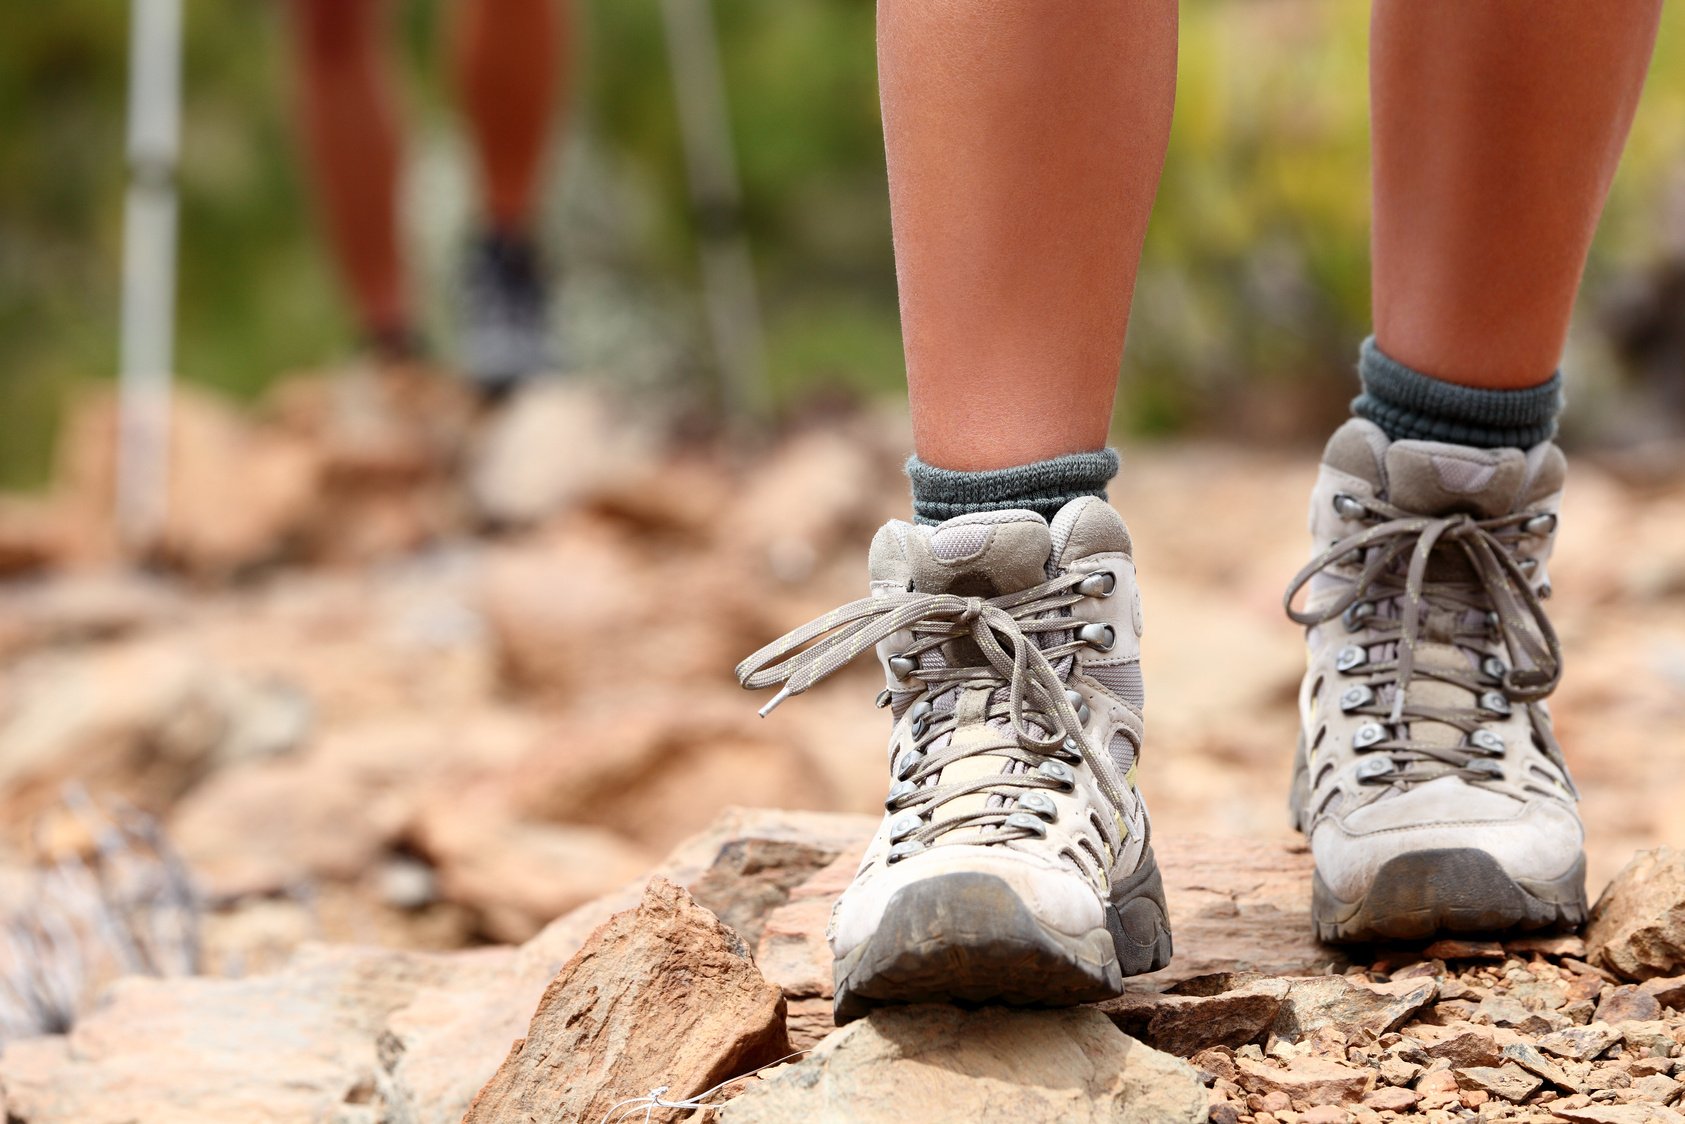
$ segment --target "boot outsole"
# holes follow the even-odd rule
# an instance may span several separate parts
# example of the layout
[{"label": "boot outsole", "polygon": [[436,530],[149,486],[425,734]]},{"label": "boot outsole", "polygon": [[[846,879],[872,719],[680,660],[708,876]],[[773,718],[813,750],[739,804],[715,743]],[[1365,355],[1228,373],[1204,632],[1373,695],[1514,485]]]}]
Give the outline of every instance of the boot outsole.
[{"label": "boot outsole", "polygon": [[1583,855],[1567,874],[1549,883],[1526,888],[1511,877],[1491,854],[1475,848],[1425,850],[1399,855],[1382,865],[1364,896],[1354,903],[1337,898],[1318,873],[1313,882],[1313,915],[1319,939],[1335,944],[1383,940],[1418,941],[1444,935],[1496,935],[1556,928],[1574,928],[1584,923],[1587,912]]},{"label": "boot outsole", "polygon": [[925,879],[904,887],[892,897],[874,934],[835,964],[835,1023],[840,1026],[880,1006],[932,1002],[972,1005],[995,1003],[1024,1007],[1069,1006],[1111,998],[1121,992],[1123,977],[1164,968],[1171,958],[1172,945],[1161,880],[1149,849],[1132,878],[1115,887],[1106,911],[1107,925],[1074,937],[1044,927],[1004,879],[986,873],[958,872]]}]

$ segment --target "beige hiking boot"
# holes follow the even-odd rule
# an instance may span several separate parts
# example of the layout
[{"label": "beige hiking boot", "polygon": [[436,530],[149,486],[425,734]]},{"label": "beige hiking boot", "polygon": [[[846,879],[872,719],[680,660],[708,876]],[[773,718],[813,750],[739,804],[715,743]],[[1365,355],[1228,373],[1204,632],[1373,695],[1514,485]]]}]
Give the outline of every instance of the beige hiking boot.
[{"label": "beige hiking boot", "polygon": [[[1318,555],[1288,587],[1289,614],[1308,628],[1309,665],[1300,696],[1302,728],[1291,799],[1295,823],[1309,838],[1316,865],[1312,914],[1324,940],[1418,939],[1441,933],[1488,933],[1580,924],[1585,916],[1583,836],[1574,790],[1543,701],[1560,679],[1560,647],[1542,606],[1565,468],[1562,452],[1548,441],[1531,449],[1489,449],[1389,438],[1371,422],[1353,419],[1339,429],[1328,444],[1311,503],[1311,528]],[[1303,611],[1290,603],[1301,588],[1308,590]]]},{"label": "beige hiking boot", "polygon": [[786,684],[767,710],[875,646],[887,677],[879,703],[892,711],[888,810],[854,881],[834,909],[830,931],[839,1024],[881,1004],[940,1001],[1064,1006],[1117,995],[1125,976],[1162,968],[1172,953],[1162,887],[1151,850],[1146,809],[1133,781],[1143,731],[1139,642],[1141,618],[1129,537],[1121,518],[1102,500],[1085,496],[1066,505],[1050,524],[1027,510],[960,516],[932,528],[893,521],[876,535],[870,555],[871,594],[787,635],[738,666],[739,679],[749,688]]}]

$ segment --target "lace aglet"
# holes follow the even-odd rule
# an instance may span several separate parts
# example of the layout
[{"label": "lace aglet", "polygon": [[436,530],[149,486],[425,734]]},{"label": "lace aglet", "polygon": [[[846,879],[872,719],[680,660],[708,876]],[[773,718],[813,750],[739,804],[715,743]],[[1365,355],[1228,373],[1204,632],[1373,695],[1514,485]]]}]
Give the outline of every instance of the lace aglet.
[{"label": "lace aglet", "polygon": [[786,683],[769,702],[759,709],[758,714],[761,718],[765,718],[779,705],[793,694],[790,686]]}]

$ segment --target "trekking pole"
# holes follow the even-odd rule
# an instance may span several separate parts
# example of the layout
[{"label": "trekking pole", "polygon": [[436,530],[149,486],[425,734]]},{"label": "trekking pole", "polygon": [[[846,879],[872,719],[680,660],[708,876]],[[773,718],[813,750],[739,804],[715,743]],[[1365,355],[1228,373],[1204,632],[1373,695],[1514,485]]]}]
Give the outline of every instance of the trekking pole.
[{"label": "trekking pole", "polygon": [[750,249],[742,219],[742,193],[736,165],[711,0],[662,0],[665,34],[674,84],[691,204],[697,227],[705,309],[717,363],[722,407],[729,422],[735,426],[762,421],[769,404],[762,323]]},{"label": "trekking pole", "polygon": [[170,395],[173,361],[177,212],[174,176],[179,151],[182,35],[182,0],[132,0],[127,151],[130,173],[125,201],[120,338],[120,370],[116,504],[117,525],[123,544],[132,551],[143,551],[157,542],[167,513]]}]

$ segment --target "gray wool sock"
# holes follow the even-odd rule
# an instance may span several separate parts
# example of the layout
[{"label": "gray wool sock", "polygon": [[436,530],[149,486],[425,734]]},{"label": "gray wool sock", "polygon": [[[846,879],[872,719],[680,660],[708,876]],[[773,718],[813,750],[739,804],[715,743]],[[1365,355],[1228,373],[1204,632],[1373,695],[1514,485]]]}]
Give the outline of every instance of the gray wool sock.
[{"label": "gray wool sock", "polygon": [[1362,345],[1358,369],[1364,390],[1351,404],[1353,414],[1379,425],[1392,439],[1418,439],[1488,448],[1514,447],[1527,448],[1554,437],[1557,417],[1563,405],[1562,382],[1560,371],[1538,386],[1509,391],[1463,387],[1416,371],[1383,354],[1371,336]]},{"label": "gray wool sock", "polygon": [[1031,509],[1050,521],[1062,506],[1075,498],[1090,495],[1106,498],[1106,485],[1118,472],[1120,460],[1115,450],[1109,448],[1090,452],[1075,453],[1015,467],[978,471],[961,471],[936,467],[910,456],[905,467],[912,486],[914,521],[932,525],[963,514],[1012,509]]}]

